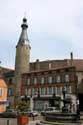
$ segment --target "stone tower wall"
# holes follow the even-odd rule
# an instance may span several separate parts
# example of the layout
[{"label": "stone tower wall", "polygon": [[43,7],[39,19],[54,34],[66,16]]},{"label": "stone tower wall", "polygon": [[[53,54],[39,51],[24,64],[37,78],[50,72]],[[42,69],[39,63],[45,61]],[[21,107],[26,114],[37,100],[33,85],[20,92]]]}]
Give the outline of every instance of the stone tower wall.
[{"label": "stone tower wall", "polygon": [[30,49],[28,45],[25,45],[21,46],[17,46],[16,51],[16,56],[15,69],[15,83],[16,81],[15,86],[16,84],[15,88],[16,92],[15,94],[19,96],[21,95],[21,74],[26,73],[30,72],[29,71],[29,60],[30,56],[29,58],[30,53]]},{"label": "stone tower wall", "polygon": [[29,72],[29,62],[30,54],[30,50],[28,45],[24,45],[22,46],[18,46],[16,49],[16,57],[15,68],[15,72],[17,72],[19,74],[25,73]]}]

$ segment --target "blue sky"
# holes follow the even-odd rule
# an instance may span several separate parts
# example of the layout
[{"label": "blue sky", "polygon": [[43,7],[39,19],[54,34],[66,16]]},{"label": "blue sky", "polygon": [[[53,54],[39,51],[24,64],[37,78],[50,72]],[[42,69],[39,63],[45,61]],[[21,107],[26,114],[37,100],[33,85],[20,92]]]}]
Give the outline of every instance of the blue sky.
[{"label": "blue sky", "polygon": [[24,16],[24,12],[27,12],[26,16],[28,19],[28,24],[29,26],[28,31],[28,35],[31,47],[31,51],[30,60],[31,62],[37,60],[35,59],[39,59],[40,61],[52,59],[63,59],[70,58],[70,52],[72,51],[74,55],[74,58],[83,58],[83,0],[5,0],[1,0],[0,3],[0,56],[1,66],[4,66],[10,68],[14,68],[15,60],[15,52],[16,48],[15,47],[19,39],[20,34],[21,32],[21,28],[22,20]]}]

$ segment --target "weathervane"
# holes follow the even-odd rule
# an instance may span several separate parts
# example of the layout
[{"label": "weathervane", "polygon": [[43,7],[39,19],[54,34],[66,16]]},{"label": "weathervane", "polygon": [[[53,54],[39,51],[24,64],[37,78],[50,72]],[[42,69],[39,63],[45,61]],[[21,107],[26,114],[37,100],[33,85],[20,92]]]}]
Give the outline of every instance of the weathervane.
[{"label": "weathervane", "polygon": [[24,18],[26,18],[27,12],[25,10],[24,14]]}]

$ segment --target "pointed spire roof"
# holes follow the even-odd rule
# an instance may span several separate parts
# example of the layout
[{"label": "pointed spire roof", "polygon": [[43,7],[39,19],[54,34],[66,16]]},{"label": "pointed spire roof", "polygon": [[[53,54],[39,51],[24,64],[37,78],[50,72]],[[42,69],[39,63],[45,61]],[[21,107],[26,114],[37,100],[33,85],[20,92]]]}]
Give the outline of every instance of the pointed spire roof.
[{"label": "pointed spire roof", "polygon": [[17,46],[21,45],[25,45],[29,44],[28,36],[27,32],[28,24],[27,25],[27,20],[24,16],[23,20],[23,24],[21,25],[22,31],[18,42]]}]

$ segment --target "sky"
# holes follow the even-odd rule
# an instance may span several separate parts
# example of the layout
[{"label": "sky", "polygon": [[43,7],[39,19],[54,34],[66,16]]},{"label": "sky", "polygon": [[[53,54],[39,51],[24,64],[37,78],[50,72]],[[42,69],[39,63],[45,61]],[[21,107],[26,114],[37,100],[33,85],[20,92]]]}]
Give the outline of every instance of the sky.
[{"label": "sky", "polygon": [[41,61],[47,60],[64,59],[70,58],[70,52],[74,52],[73,53],[74,58],[79,59],[83,59],[83,0],[0,0],[0,56],[1,66],[9,68],[14,68],[15,63],[15,59],[16,47],[18,41],[21,33],[21,28],[22,20],[25,12],[28,22],[28,35],[30,43],[31,48],[30,55],[30,62],[33,62],[37,60],[35,59],[39,59]]}]

